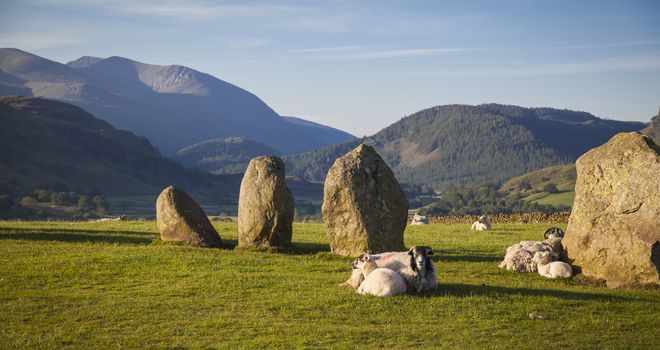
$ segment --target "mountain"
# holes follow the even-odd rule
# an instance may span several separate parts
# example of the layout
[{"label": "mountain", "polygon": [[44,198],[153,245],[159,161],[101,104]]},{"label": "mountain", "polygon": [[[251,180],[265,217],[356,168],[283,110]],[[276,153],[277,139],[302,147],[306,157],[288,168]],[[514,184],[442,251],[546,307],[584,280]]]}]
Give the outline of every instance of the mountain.
[{"label": "mountain", "polygon": [[278,151],[266,145],[259,142],[248,140],[242,137],[230,137],[222,139],[213,139],[183,148],[176,153],[176,159],[185,165],[217,174],[233,174],[244,173],[248,164],[252,158],[263,155],[281,155]]},{"label": "mountain", "polygon": [[660,110],[657,115],[653,117],[652,118],[649,124],[646,128],[641,131],[641,133],[651,138],[656,144],[660,145]]},{"label": "mountain", "polygon": [[497,183],[515,176],[548,166],[573,162],[586,151],[605,142],[618,132],[641,130],[646,125],[642,123],[600,119],[588,113],[548,108],[531,108],[494,104],[474,105],[450,105],[434,107],[420,111],[402,119],[368,138],[350,141],[309,152],[285,157],[288,173],[312,181],[323,181],[329,168],[337,158],[361,142],[372,145],[392,168],[400,182],[427,185],[439,189],[454,185],[471,185],[490,182]]},{"label": "mountain", "polygon": [[130,132],[116,129],[106,122],[96,118],[79,107],[55,101],[38,98],[14,97],[1,97],[0,102],[0,164],[0,185],[10,189],[17,194],[30,194],[36,187],[57,183],[83,191],[97,189],[108,195],[155,194],[168,184],[176,184],[189,190],[211,188],[216,195],[237,195],[237,188],[240,178],[215,176],[184,167],[174,161],[161,156],[146,138],[137,136]]},{"label": "mountain", "polygon": [[319,141],[319,148],[328,145],[332,145],[357,138],[356,137],[346,132],[324,125],[296,117],[288,116],[282,116],[283,119],[294,125],[303,133],[309,135],[314,135],[314,138]]},{"label": "mountain", "polygon": [[233,136],[240,136],[263,143],[285,154],[307,151],[326,145],[327,130],[320,128],[311,128],[290,122],[282,118],[259,98],[248,91],[204,73],[179,65],[151,65],[120,57],[101,58],[85,56],[64,65],[17,49],[0,49],[0,93],[25,95],[50,98],[74,104],[111,124],[116,128],[128,130],[146,137],[166,155],[172,155],[181,148],[211,139]]}]

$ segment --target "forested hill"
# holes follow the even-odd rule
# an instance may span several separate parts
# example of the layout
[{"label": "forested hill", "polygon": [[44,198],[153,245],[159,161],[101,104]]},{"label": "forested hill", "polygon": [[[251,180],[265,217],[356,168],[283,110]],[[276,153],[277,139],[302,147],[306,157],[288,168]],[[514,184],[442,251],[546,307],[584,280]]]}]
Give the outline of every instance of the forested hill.
[{"label": "forested hill", "polygon": [[78,107],[69,104],[38,98],[14,97],[0,97],[0,186],[11,189],[16,195],[29,194],[37,187],[44,188],[53,183],[61,184],[79,193],[96,189],[107,195],[157,194],[164,186],[175,184],[189,190],[211,188],[216,195],[236,195],[240,178],[215,176],[193,169],[186,168],[174,161],[161,156],[146,138],[137,136],[130,132],[116,129],[106,122],[96,118]]},{"label": "forested hill", "polygon": [[[589,149],[602,144],[618,132],[639,130],[645,127],[644,123],[600,119],[588,113],[548,108],[529,108],[495,104],[476,105],[454,105],[439,106],[423,110],[406,117],[362,141],[375,147],[379,153],[393,169],[400,182],[422,184],[441,189],[451,185],[497,182],[537,169],[552,165],[572,162]],[[361,140],[353,140],[348,142],[297,155],[286,157],[288,174],[315,181],[323,181],[329,168],[337,158],[358,144]]]}]

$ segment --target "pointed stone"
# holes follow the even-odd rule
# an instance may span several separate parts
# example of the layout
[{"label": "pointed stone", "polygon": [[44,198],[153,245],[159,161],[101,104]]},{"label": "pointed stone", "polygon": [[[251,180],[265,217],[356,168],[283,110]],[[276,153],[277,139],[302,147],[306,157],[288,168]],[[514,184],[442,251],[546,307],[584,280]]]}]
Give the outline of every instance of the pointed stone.
[{"label": "pointed stone", "polygon": [[356,256],[365,252],[378,253],[388,251],[405,251],[403,234],[407,221],[408,202],[392,171],[384,161],[371,146],[361,144],[349,153],[337,159],[327,174],[324,187],[324,197],[322,211],[332,252],[344,256]]}]

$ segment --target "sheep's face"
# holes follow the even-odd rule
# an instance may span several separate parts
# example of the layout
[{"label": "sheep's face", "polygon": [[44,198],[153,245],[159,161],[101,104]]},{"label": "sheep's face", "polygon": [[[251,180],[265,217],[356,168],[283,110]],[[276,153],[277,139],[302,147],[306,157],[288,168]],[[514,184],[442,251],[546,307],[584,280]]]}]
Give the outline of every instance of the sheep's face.
[{"label": "sheep's face", "polygon": [[551,260],[551,253],[547,251],[543,252],[536,252],[532,260],[534,264],[546,264],[550,262]]},{"label": "sheep's face", "polygon": [[480,216],[478,220],[480,223],[485,223],[483,222],[487,219],[486,218],[485,216]]},{"label": "sheep's face", "polygon": [[431,247],[425,246],[414,246],[409,250],[408,254],[410,257],[410,261],[411,267],[414,271],[418,271],[426,269],[427,271],[432,269],[431,260],[430,256],[434,255]]},{"label": "sheep's face", "polygon": [[352,268],[355,269],[362,269],[362,268],[366,262],[370,260],[369,255],[366,253],[364,253],[362,254],[356,258],[352,264]]}]

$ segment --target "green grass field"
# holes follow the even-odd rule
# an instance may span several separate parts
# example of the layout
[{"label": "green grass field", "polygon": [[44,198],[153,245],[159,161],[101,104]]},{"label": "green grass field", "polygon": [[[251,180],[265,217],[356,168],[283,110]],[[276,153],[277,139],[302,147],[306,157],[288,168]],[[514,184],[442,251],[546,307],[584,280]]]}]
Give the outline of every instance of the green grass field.
[{"label": "green grass field", "polygon": [[406,245],[432,245],[436,251],[435,261],[439,272],[439,288],[435,293],[384,298],[357,296],[351,288],[337,285],[350,275],[350,259],[331,255],[322,224],[295,224],[293,252],[286,253],[265,253],[232,250],[236,242],[235,223],[214,223],[226,245],[221,249],[202,249],[157,242],[156,224],[149,221],[95,223],[43,222],[0,222],[0,349],[77,348],[339,348],[578,349],[652,349],[660,342],[660,292],[657,288],[609,290],[581,275],[570,280],[548,280],[536,275],[504,271],[496,267],[508,245],[523,240],[538,240],[547,225],[497,225],[493,232],[470,233],[468,225],[434,225],[407,228]]}]

